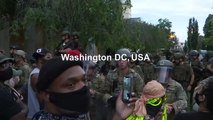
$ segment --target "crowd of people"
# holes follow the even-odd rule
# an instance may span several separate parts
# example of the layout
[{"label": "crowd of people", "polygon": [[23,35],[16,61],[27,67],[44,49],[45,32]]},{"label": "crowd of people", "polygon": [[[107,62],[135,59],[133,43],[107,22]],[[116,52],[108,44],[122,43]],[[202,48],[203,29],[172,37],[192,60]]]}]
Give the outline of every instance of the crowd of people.
[{"label": "crowd of people", "polygon": [[[39,48],[31,55],[34,59],[28,60],[26,51],[20,49],[15,45],[10,46],[10,57],[3,51],[0,52],[0,109],[0,120],[186,120],[190,119],[199,120],[203,119],[208,120],[213,120],[213,58],[206,55],[201,61],[199,51],[193,50],[186,54],[182,52],[175,52],[169,59],[165,59],[163,54],[159,55],[158,59],[150,53],[148,53],[150,59],[143,61],[135,61],[130,58],[137,52],[132,52],[127,48],[121,48],[114,53],[126,56],[127,60],[97,62],[89,61],[63,61],[60,54],[69,54],[75,56],[82,54],[79,48],[79,35],[76,33],[70,34],[69,31],[62,31],[62,40],[55,51],[50,51],[46,48]],[[131,88],[128,92],[128,102],[124,101],[123,97],[125,93],[124,78],[129,77],[131,82],[128,83]]]}]

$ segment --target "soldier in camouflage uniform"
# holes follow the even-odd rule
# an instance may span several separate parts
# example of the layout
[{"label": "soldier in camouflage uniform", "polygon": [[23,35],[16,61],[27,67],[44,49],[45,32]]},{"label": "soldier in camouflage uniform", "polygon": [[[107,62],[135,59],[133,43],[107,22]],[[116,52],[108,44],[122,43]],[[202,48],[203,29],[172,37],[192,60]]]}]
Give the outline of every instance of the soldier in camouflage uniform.
[{"label": "soldier in camouflage uniform", "polygon": [[195,78],[194,86],[196,86],[199,79],[200,81],[201,77],[202,67],[203,67],[201,61],[200,63],[198,56],[199,58],[199,52],[197,50],[193,50],[189,53],[190,57],[190,64],[194,72]]},{"label": "soldier in camouflage uniform", "polygon": [[96,64],[93,62],[89,62],[88,65],[88,69],[86,74],[87,76],[87,85],[89,86],[91,95],[92,96],[91,103],[90,112],[90,116],[92,120],[105,120],[106,118],[105,104],[103,100],[104,93],[106,93],[106,87],[107,87],[105,83],[105,76],[102,74],[97,74],[96,68],[97,68]]},{"label": "soldier in camouflage uniform", "polygon": [[181,53],[175,53],[173,59],[174,59],[173,63],[174,61],[173,79],[180,83],[183,87],[185,91],[191,91],[192,86],[194,83],[194,73],[192,68],[189,64],[184,61],[184,55]]},{"label": "soldier in camouflage uniform", "polygon": [[120,49],[115,53],[121,55],[125,55],[127,59],[128,60],[121,60],[117,62],[118,66],[115,70],[109,71],[108,75],[107,73],[108,90],[108,94],[105,94],[105,100],[113,107],[107,109],[111,113],[108,113],[108,120],[112,120],[112,117],[114,113],[115,109],[114,110],[116,97],[119,93],[121,89],[122,91],[123,85],[123,77],[127,75],[133,77],[133,92],[135,92],[136,96],[140,96],[142,92],[144,84],[144,80],[141,78],[139,74],[132,69],[129,68],[129,64],[128,59],[130,59],[131,54],[129,50],[125,48],[121,48],[123,49]]},{"label": "soldier in camouflage uniform", "polygon": [[150,82],[148,81],[155,80],[156,79],[155,70],[155,65],[154,65],[152,60],[152,56],[149,52],[148,56],[149,55],[150,60],[145,60],[143,66],[142,65],[142,70],[144,74],[144,79],[145,83]]},{"label": "soldier in camouflage uniform", "polygon": [[[142,77],[140,78],[144,78],[142,69],[141,68],[138,64],[140,62],[138,60],[134,61],[135,60],[130,60],[130,68],[134,70],[136,72]],[[134,58],[138,55],[134,52],[131,53],[132,57],[134,56]]]},{"label": "soldier in camouflage uniform", "polygon": [[[193,95],[194,89],[197,85],[197,84],[201,79],[202,81],[202,73],[203,71],[202,66],[203,68],[201,61],[200,63],[198,56],[199,58],[199,52],[197,50],[193,50],[189,53],[190,59],[190,64],[193,70],[194,74],[194,82],[192,86],[192,88],[190,94],[190,101],[189,99],[190,106],[192,105]],[[190,108],[192,108],[191,106]]]},{"label": "soldier in camouflage uniform", "polygon": [[174,115],[180,113],[185,112],[185,111],[187,107],[187,97],[185,92],[181,84],[171,78],[172,74],[173,67],[173,63],[171,61],[167,60],[160,60],[157,64],[156,71],[157,75],[157,79],[166,89],[167,106],[168,120],[172,120],[174,117]]},{"label": "soldier in camouflage uniform", "polygon": [[22,50],[17,50],[14,54],[15,62],[16,62],[15,66],[17,70],[18,69],[22,71],[22,75],[20,76],[20,80],[18,84],[14,87],[20,92],[18,93],[21,93],[24,98],[24,103],[27,103],[27,81],[28,81],[31,70],[31,68],[27,62],[26,59],[26,53]]},{"label": "soldier in camouflage uniform", "polygon": [[71,50],[76,50],[78,47],[79,36],[76,34],[78,33],[70,34],[70,32],[66,30],[64,30],[61,34],[62,39],[60,43],[58,45],[55,50],[55,55],[59,56],[63,53],[66,53]]}]

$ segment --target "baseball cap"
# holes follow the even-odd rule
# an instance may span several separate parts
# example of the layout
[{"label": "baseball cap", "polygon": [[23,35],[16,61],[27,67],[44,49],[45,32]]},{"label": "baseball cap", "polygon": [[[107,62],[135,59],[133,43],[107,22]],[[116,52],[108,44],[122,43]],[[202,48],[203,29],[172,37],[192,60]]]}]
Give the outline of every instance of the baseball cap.
[{"label": "baseball cap", "polygon": [[26,53],[22,50],[17,50],[15,53],[15,55],[18,55],[24,58],[26,58]]},{"label": "baseball cap", "polygon": [[1,54],[0,55],[0,64],[4,63],[5,61],[9,61],[13,62],[15,60],[12,58],[10,58],[5,55]]},{"label": "baseball cap", "polygon": [[35,51],[37,52],[34,52],[32,56],[33,56],[33,58],[37,59],[44,56],[48,53],[50,53],[50,51],[48,49],[44,48],[39,48]]}]

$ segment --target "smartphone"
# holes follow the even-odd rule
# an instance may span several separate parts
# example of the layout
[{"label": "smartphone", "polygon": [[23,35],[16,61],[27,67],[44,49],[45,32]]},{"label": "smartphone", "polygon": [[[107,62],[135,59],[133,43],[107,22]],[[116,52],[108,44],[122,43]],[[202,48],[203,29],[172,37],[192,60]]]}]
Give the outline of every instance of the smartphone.
[{"label": "smartphone", "polygon": [[125,103],[129,103],[130,102],[129,99],[131,98],[131,94],[133,89],[132,80],[132,78],[128,76],[125,76],[123,79],[123,84],[122,97],[122,101]]}]

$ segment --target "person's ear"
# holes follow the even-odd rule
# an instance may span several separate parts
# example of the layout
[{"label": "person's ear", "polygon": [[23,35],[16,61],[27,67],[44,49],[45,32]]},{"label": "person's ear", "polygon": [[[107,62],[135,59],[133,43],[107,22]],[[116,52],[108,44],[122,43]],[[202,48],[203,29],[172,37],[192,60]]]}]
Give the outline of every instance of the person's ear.
[{"label": "person's ear", "polygon": [[41,91],[38,96],[40,101],[43,102],[49,102],[49,93],[45,91]]},{"label": "person's ear", "polygon": [[198,99],[200,102],[204,102],[206,98],[205,99],[205,95],[200,95],[199,94]]}]

